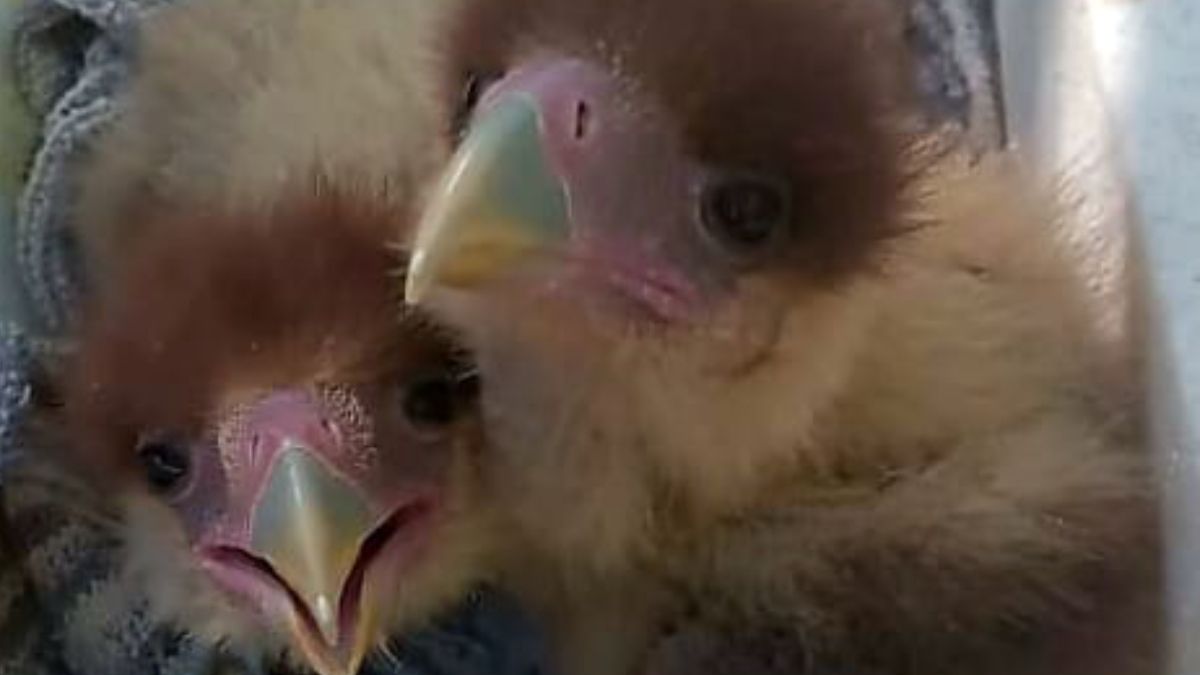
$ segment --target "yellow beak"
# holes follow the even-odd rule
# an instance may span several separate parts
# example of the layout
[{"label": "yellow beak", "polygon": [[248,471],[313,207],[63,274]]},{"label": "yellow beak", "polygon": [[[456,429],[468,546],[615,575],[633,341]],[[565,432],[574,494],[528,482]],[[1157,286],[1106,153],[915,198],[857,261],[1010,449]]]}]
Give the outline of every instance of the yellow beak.
[{"label": "yellow beak", "polygon": [[271,564],[275,572],[294,594],[289,622],[295,641],[314,669],[325,675],[353,675],[372,645],[378,614],[370,593],[362,593],[358,605],[350,608],[354,616],[342,616],[341,602],[362,546],[374,525],[370,509],[355,489],[328,471],[309,451],[298,445],[284,447],[252,518],[251,551]]},{"label": "yellow beak", "polygon": [[420,304],[433,287],[471,288],[495,279],[519,262],[563,243],[568,236],[569,213],[568,196],[562,182],[552,174],[543,150],[538,111],[533,99],[514,93],[477,119],[432,195],[418,227],[405,288],[406,302]]}]

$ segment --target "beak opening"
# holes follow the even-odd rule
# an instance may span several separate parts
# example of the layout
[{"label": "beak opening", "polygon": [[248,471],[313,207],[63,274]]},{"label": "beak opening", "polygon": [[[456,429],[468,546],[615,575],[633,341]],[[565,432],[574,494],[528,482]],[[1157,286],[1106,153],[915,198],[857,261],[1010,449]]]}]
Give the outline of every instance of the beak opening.
[{"label": "beak opening", "polygon": [[373,642],[378,608],[363,588],[369,568],[401,525],[395,513],[380,522],[357,490],[324,467],[307,449],[294,445],[282,451],[254,511],[251,524],[250,552],[243,554],[273,586],[286,592],[288,624],[297,645],[312,667],[324,675],[347,675],[355,672]]},{"label": "beak opening", "polygon": [[343,582],[337,605],[336,623],[338,640],[334,643],[328,640],[326,631],[296,593],[291,593],[293,632],[306,659],[323,675],[354,675],[384,628],[380,624],[380,609],[375,596],[364,591],[369,569],[392,539],[400,534],[409,523],[426,515],[430,511],[429,503],[417,501],[397,510],[367,534],[363,540],[353,566]]},{"label": "beak opening", "polygon": [[405,287],[405,302],[419,305],[436,286],[467,289],[484,285],[525,260],[563,245],[569,234],[569,198],[562,180],[555,175],[545,153],[538,106],[532,98],[516,92],[503,98],[476,120],[433,192],[418,226]]},{"label": "beak opening", "polygon": [[352,640],[328,641],[324,636],[325,632],[310,605],[275,569],[270,562],[240,548],[220,546],[206,551],[206,562],[228,574],[232,572],[242,579],[253,579],[256,586],[273,589],[281,600],[270,605],[279,609],[270,611],[284,617],[295,646],[309,666],[322,675],[351,675],[356,672],[370,647],[372,611],[362,606],[361,585],[355,588],[349,584],[340,604],[340,637],[353,636]]}]

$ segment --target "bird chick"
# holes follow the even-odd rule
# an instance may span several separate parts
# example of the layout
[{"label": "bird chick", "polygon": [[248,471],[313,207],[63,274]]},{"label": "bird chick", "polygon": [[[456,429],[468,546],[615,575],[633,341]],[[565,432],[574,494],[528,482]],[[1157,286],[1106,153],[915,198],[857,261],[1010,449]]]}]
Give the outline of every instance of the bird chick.
[{"label": "bird chick", "polygon": [[148,590],[161,616],[202,637],[257,654],[285,649],[324,674],[349,673],[384,636],[458,598],[480,568],[486,538],[473,510],[471,454],[478,445],[461,364],[448,343],[410,311],[397,318],[394,274],[404,260],[387,246],[411,219],[418,178],[429,174],[438,139],[417,45],[427,25],[426,3],[385,0],[208,0],[157,9],[136,35],[137,60],[118,119],[92,149],[78,186],[78,238],[90,291],[81,323],[81,347],[66,396],[77,454],[73,465],[97,476],[123,504],[128,574]]},{"label": "bird chick", "polygon": [[[1148,552],[1150,488],[1126,393],[1098,345],[1073,269],[1060,247],[1056,208],[1008,167],[957,177],[914,164],[909,69],[888,3],[767,0],[466,0],[452,19],[443,44],[443,124],[457,148],[430,199],[415,238],[406,295],[458,330],[479,363],[489,441],[489,483],[540,563],[523,559],[509,579],[555,630],[566,673],[674,672],[653,651],[662,625],[698,622],[719,653],[745,657],[726,672],[819,672],[981,672],[1008,648],[1050,638],[1085,607],[1106,605],[1100,589],[1130,578]],[[712,663],[685,662],[678,672],[725,672]]]},{"label": "bird chick", "polygon": [[353,673],[365,655],[390,635],[458,600],[484,563],[485,520],[478,508],[473,456],[481,444],[471,411],[472,385],[458,353],[429,323],[409,312],[397,321],[393,271],[400,263],[387,243],[395,228],[395,214],[317,188],[314,195],[290,193],[284,203],[261,213],[164,214],[132,245],[119,272],[97,288],[85,314],[65,396],[75,466],[122,506],[126,573],[147,589],[159,615],[204,638],[256,653],[295,652],[320,673]]}]

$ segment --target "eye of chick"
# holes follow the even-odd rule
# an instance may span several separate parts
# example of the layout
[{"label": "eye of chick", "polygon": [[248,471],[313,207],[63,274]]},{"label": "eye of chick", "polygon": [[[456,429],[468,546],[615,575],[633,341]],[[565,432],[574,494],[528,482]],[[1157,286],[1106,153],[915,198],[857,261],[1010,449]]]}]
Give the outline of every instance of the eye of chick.
[{"label": "eye of chick", "polygon": [[413,426],[422,430],[436,430],[444,428],[454,423],[466,408],[477,388],[477,383],[473,375],[466,375],[452,371],[446,371],[419,377],[406,386],[403,395],[403,410],[406,417]]},{"label": "eye of chick", "polygon": [[760,252],[777,242],[787,226],[789,206],[786,191],[778,182],[762,177],[741,175],[719,179],[706,186],[701,196],[700,211],[700,224],[706,236],[723,253],[740,258]]},{"label": "eye of chick", "polygon": [[454,113],[452,124],[452,129],[456,138],[461,138],[469,125],[471,117],[489,86],[501,78],[500,74],[480,70],[468,72],[464,78],[462,91]]},{"label": "eye of chick", "polygon": [[159,494],[170,494],[176,491],[183,485],[191,470],[191,457],[187,444],[170,438],[160,437],[150,437],[139,442],[137,450],[138,457],[143,469],[145,480],[152,490]]}]

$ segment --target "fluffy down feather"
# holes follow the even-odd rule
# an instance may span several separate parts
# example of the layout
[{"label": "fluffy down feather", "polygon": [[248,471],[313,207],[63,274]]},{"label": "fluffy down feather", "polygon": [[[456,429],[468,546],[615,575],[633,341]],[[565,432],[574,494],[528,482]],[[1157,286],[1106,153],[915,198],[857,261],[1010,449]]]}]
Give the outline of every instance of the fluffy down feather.
[{"label": "fluffy down feather", "polygon": [[[629,1],[466,1],[447,34],[442,71],[443,124],[459,147],[416,233],[408,294],[459,331],[479,362],[487,428],[495,449],[487,472],[514,525],[540,557],[515,564],[510,580],[554,625],[567,673],[696,672],[1062,672],[1087,660],[1080,672],[1140,672],[1151,652],[1154,549],[1153,488],[1141,444],[1135,376],[1100,342],[1061,234],[1069,215],[1007,160],[962,174],[922,161],[909,129],[908,70],[887,3],[767,0]],[[1112,649],[1078,648],[1100,635]]]},{"label": "fluffy down feather", "polygon": [[95,147],[79,188],[79,234],[92,283],[65,394],[76,469],[90,473],[123,509],[125,569],[133,580],[149,588],[158,614],[211,641],[256,654],[283,651],[323,673],[351,673],[379,641],[457,600],[487,567],[486,515],[474,506],[480,486],[473,466],[482,441],[471,403],[471,379],[454,345],[415,312],[396,313],[395,271],[404,261],[392,242],[412,217],[420,178],[430,173],[438,141],[417,47],[432,15],[420,2],[302,0],[207,0],[159,10],[139,34],[140,68],[130,80],[126,111]]}]

